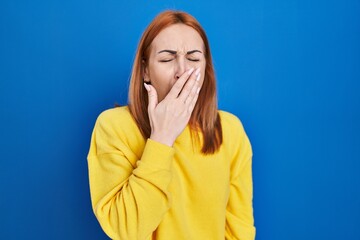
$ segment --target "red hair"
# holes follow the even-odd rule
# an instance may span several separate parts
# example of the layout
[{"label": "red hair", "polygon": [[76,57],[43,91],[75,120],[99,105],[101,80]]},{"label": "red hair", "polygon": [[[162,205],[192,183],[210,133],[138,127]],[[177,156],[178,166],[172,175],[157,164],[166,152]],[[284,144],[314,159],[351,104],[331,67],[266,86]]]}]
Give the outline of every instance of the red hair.
[{"label": "red hair", "polygon": [[220,147],[222,143],[222,132],[220,118],[218,113],[215,76],[209,44],[207,37],[203,29],[195,18],[189,14],[184,12],[167,10],[161,13],[152,21],[143,34],[139,43],[133,66],[129,90],[129,109],[137,124],[144,138],[149,138],[151,133],[151,129],[149,120],[147,107],[148,103],[148,97],[147,92],[143,85],[144,61],[146,65],[149,56],[152,42],[155,37],[164,29],[174,24],[184,24],[191,27],[197,31],[203,40],[205,48],[205,52],[206,66],[204,80],[196,105],[189,121],[189,125],[191,130],[192,136],[196,136],[196,139],[199,140],[198,132],[201,131],[203,137],[201,153],[206,154],[211,154],[216,152]]}]

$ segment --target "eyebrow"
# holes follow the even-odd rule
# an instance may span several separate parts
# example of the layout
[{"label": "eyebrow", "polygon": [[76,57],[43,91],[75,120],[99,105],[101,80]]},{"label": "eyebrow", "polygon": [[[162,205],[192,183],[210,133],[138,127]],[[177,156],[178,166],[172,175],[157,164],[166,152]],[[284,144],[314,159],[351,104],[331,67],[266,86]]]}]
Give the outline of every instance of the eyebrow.
[{"label": "eyebrow", "polygon": [[[178,51],[170,50],[164,49],[166,50],[162,50],[157,53],[159,54],[163,52],[166,52],[174,55],[178,53],[176,52]],[[199,50],[192,50],[190,51],[189,51],[185,54],[189,55],[192,54],[196,52],[203,53]]]}]

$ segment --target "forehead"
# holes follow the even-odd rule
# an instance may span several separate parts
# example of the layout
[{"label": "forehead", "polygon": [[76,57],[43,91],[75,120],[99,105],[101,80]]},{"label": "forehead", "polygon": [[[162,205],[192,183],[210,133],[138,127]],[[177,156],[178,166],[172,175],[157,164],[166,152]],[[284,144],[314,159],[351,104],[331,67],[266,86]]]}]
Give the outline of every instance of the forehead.
[{"label": "forehead", "polygon": [[185,52],[190,50],[199,49],[199,50],[204,48],[204,44],[202,39],[198,32],[193,28],[183,24],[174,24],[162,30],[154,39],[152,43],[152,49],[156,52],[166,49],[178,51],[183,51]]}]

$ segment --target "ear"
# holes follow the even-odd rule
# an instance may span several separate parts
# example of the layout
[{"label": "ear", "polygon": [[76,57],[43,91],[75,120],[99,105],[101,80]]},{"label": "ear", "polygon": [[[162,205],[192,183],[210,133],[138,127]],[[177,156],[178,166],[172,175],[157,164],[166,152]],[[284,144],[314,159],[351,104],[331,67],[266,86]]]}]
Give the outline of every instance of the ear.
[{"label": "ear", "polygon": [[143,76],[144,82],[149,83],[150,83],[150,78],[147,64],[146,63],[143,59],[142,61],[142,65],[143,73],[142,72]]}]

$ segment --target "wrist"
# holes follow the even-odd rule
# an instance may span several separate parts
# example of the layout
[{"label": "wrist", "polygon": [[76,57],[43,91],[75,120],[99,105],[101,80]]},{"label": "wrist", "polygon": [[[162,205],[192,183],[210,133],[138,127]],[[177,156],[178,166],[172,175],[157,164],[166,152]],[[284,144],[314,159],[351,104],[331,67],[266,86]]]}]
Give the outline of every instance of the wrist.
[{"label": "wrist", "polygon": [[168,136],[160,134],[151,133],[150,138],[151,140],[161,143],[170,147],[172,147],[175,141],[175,140],[172,139]]}]

